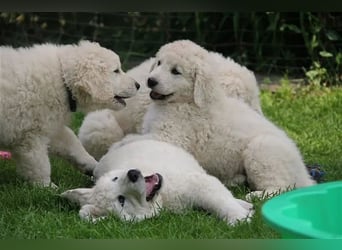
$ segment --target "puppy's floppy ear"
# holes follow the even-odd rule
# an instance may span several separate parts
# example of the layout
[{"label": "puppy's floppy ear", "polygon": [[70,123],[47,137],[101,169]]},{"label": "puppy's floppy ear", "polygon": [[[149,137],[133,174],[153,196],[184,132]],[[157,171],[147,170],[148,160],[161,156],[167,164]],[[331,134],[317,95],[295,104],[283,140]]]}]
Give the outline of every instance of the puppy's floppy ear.
[{"label": "puppy's floppy ear", "polygon": [[212,69],[214,71],[214,67],[203,61],[195,63],[194,65],[194,69],[192,73],[193,77],[194,89],[194,101],[197,106],[201,108],[201,107],[205,107],[208,102],[211,102],[214,97],[216,91],[214,86],[215,86]]},{"label": "puppy's floppy ear", "polygon": [[62,69],[63,78],[65,83],[76,97],[80,95],[88,95],[101,102],[105,102],[112,101],[114,95],[113,90],[108,74],[108,67],[102,59],[101,61],[101,56],[104,52],[102,47],[99,44],[87,41],[81,41],[78,46],[69,46],[61,51],[60,56],[60,61]]},{"label": "puppy's floppy ear", "polygon": [[81,206],[82,206],[89,203],[90,198],[93,192],[93,189],[91,188],[76,188],[78,189],[74,189],[68,190],[59,195],[60,196],[80,205]]},{"label": "puppy's floppy ear", "polygon": [[80,62],[79,67],[83,73],[78,75],[78,81],[74,81],[74,87],[79,90],[86,93],[91,96],[95,99],[104,102],[112,101],[114,97],[113,88],[110,83],[110,79],[108,79],[108,76],[105,76],[106,72],[106,67],[105,63],[96,58],[96,55],[89,55]]},{"label": "puppy's floppy ear", "polygon": [[152,72],[155,67],[157,62],[156,58],[153,58],[153,61],[150,68],[149,73]]}]

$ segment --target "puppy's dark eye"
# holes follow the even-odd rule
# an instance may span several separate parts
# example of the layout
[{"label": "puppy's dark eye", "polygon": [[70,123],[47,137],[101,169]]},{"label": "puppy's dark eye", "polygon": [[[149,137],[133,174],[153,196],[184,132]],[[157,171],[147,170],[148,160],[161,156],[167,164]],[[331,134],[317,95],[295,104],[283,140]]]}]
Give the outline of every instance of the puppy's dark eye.
[{"label": "puppy's dark eye", "polygon": [[112,180],[113,182],[117,180],[118,178],[119,177],[114,177]]},{"label": "puppy's dark eye", "polygon": [[176,68],[172,68],[171,73],[175,75],[177,75],[181,74]]},{"label": "puppy's dark eye", "polygon": [[117,69],[112,72],[116,73],[119,73],[120,71],[121,70]]},{"label": "puppy's dark eye", "polygon": [[121,206],[123,207],[125,202],[125,197],[121,195],[119,195],[118,198],[118,200]]},{"label": "puppy's dark eye", "polygon": [[158,66],[162,63],[160,62],[162,61],[158,60],[157,65]]}]

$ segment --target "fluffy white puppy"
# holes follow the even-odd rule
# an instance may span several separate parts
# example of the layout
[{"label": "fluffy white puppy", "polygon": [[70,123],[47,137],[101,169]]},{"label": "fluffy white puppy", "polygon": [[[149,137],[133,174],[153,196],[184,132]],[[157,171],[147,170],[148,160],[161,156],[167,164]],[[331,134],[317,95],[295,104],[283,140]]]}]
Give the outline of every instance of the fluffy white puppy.
[{"label": "fluffy white puppy", "polygon": [[150,74],[148,85],[151,89],[150,96],[154,101],[149,107],[144,119],[143,128],[144,135],[129,135],[115,145],[119,146],[131,141],[148,138],[153,138],[175,144],[190,152],[209,173],[217,177],[223,182],[228,185],[240,184],[246,180],[253,191],[250,195],[272,194],[290,188],[308,186],[314,183],[310,177],[303,163],[300,153],[295,144],[284,132],[259,113],[252,109],[243,102],[235,98],[227,98],[222,89],[222,85],[217,82],[217,74],[214,65],[210,64],[208,52],[188,41],[178,41],[163,46],[156,55],[156,63]]},{"label": "fluffy white puppy", "polygon": [[26,48],[0,47],[0,68],[1,72],[0,81],[0,147],[11,151],[16,162],[16,168],[19,175],[32,182],[46,185],[50,185],[50,165],[48,155],[48,148],[53,152],[60,154],[76,163],[83,172],[91,172],[97,163],[95,159],[87,153],[74,133],[66,126],[70,119],[71,112],[78,110],[86,112],[104,108],[121,109],[126,105],[123,99],[135,95],[139,86],[134,79],[126,75],[121,69],[119,57],[113,51],[103,48],[99,44],[86,41],[82,41],[77,45],[64,45],[44,44]]},{"label": "fluffy white puppy", "polygon": [[[101,110],[88,114],[85,118],[79,130],[79,135],[80,140],[89,153],[97,159],[99,159],[105,154],[112,143],[116,142],[122,139],[124,135],[132,133],[141,133],[141,127],[144,115],[148,106],[152,101],[149,96],[149,90],[146,84],[149,72],[155,62],[154,58],[150,58],[126,73],[141,83],[141,88],[138,93],[127,101],[127,108],[121,111]],[[228,57],[227,58],[216,52],[209,52],[208,63],[213,65],[215,69],[215,81],[219,82],[222,86],[225,94],[230,97],[234,97],[243,101],[259,113],[262,114],[259,96],[259,88],[255,77],[253,73],[245,67],[238,64]],[[193,44],[194,48],[199,46],[194,43],[188,41],[189,44]]]},{"label": "fluffy white puppy", "polygon": [[122,147],[110,149],[108,153],[99,161],[99,165],[95,168],[94,175],[97,180],[94,188],[81,188],[69,190],[60,195],[81,205],[79,213],[81,218],[95,220],[113,214],[124,220],[132,220],[139,221],[157,215],[163,207],[174,212],[180,212],[187,208],[195,207],[205,209],[231,225],[239,221],[248,220],[253,213],[252,204],[242,200],[234,198],[230,191],[216,178],[207,174],[194,158],[184,150],[168,143],[152,140],[143,140],[127,144]]},{"label": "fluffy white puppy", "polygon": [[85,117],[79,130],[78,136],[82,144],[85,148],[95,159],[99,160],[108,150],[113,143],[121,140],[126,134],[141,132],[141,127],[144,115],[148,106],[151,102],[149,95],[150,90],[146,84],[149,73],[154,62],[154,58],[150,58],[127,72],[127,74],[138,82],[141,86],[137,94],[133,97],[126,100],[127,104],[126,108],[118,111],[108,109],[98,110],[90,113]]}]

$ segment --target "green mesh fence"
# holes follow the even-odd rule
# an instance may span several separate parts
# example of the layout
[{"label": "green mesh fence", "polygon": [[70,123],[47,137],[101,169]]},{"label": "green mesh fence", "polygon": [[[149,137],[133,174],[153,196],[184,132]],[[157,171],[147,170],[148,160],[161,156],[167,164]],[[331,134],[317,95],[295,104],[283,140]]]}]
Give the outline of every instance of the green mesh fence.
[{"label": "green mesh fence", "polygon": [[308,70],[314,61],[318,61],[334,74],[340,75],[342,62],[342,13],[280,12],[238,12],[220,13],[212,12],[146,13],[135,12],[109,13],[2,13],[0,15],[0,45],[27,46],[36,43],[50,42],[57,43],[72,43],[82,39],[86,39],[98,42],[102,45],[115,51],[120,56],[125,69],[132,67],[147,58],[154,55],[160,46],[170,41],[178,39],[190,39],[210,50],[218,51],[257,72],[268,74],[282,74],[286,73],[293,76],[304,76],[304,69]]}]

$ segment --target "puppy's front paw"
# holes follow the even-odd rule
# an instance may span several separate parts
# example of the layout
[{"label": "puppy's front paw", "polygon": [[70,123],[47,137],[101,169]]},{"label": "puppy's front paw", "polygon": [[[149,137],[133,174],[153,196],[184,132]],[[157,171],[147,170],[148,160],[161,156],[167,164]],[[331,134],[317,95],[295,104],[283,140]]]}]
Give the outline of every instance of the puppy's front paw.
[{"label": "puppy's front paw", "polygon": [[252,210],[254,206],[253,205],[253,204],[244,200],[240,199],[236,199],[240,205],[244,208],[248,210]]},{"label": "puppy's front paw", "polygon": [[94,223],[95,223],[107,217],[101,212],[101,210],[97,207],[96,206],[89,204],[83,205],[79,212],[79,216],[84,220]]},{"label": "puppy's front paw", "polygon": [[92,176],[93,175],[93,171],[98,164],[98,162],[94,159],[90,159],[90,160],[83,162],[85,163],[78,164],[79,167],[78,167],[81,172],[89,176]]},{"label": "puppy's front paw", "polygon": [[49,180],[45,180],[47,181],[37,181],[33,182],[33,186],[34,185],[41,187],[45,187],[44,188],[46,187],[56,189],[58,188],[58,186]]},{"label": "puppy's front paw", "polygon": [[232,215],[231,213],[230,215],[226,217],[226,222],[227,220],[228,225],[233,226],[234,226],[239,223],[242,222],[242,223],[245,222],[249,223],[250,222],[253,215],[254,215],[255,211],[253,208],[248,208],[250,209],[244,209],[240,210],[234,214]]},{"label": "puppy's front paw", "polygon": [[79,216],[84,220],[91,222],[93,222],[93,218],[92,211],[96,208],[93,205],[87,204],[83,206],[82,207],[79,212]]}]

